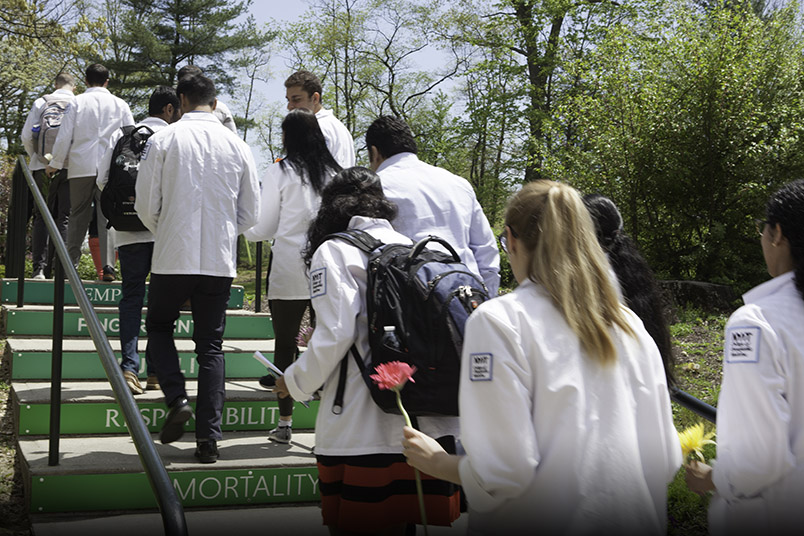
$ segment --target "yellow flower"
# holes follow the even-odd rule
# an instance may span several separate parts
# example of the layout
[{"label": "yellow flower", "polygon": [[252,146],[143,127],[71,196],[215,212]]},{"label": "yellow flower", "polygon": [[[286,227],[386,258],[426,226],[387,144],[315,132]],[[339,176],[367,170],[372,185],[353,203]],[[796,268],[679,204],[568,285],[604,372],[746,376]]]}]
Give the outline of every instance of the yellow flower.
[{"label": "yellow flower", "polygon": [[681,444],[683,456],[686,460],[694,454],[702,463],[705,459],[702,452],[704,445],[716,443],[710,439],[715,435],[714,431],[704,434],[704,427],[703,422],[689,427],[682,432],[678,432],[679,439]]}]

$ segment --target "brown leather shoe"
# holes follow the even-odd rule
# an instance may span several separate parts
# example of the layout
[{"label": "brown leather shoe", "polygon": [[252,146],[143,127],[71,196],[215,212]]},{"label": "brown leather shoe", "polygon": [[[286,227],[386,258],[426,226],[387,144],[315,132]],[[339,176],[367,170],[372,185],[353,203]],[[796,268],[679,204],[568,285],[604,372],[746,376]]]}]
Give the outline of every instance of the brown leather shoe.
[{"label": "brown leather shoe", "polygon": [[150,375],[147,377],[145,390],[160,390],[161,388],[157,376],[153,375]]}]

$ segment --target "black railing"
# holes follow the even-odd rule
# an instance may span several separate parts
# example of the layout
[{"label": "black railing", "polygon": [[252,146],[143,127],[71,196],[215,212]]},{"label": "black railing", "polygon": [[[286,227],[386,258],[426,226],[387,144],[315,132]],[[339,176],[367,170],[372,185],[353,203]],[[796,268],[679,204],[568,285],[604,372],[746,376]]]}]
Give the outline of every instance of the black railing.
[{"label": "black railing", "polygon": [[24,159],[21,155],[14,172],[12,200],[9,218],[8,265],[12,268],[19,281],[17,307],[23,307],[25,268],[24,264],[28,206],[26,183],[43,218],[57,254],[54,264],[54,323],[51,388],[50,439],[49,465],[58,465],[59,450],[62,368],[62,345],[64,302],[64,274],[69,281],[118,403],[121,408],[129,431],[157,501],[162,517],[165,534],[169,536],[184,536],[188,534],[184,510],[132,395],[125,381],[108,339],[89,300],[77,271],[72,264],[64,242],[44,199]]},{"label": "black railing", "polygon": [[671,390],[671,400],[713,423],[716,423],[716,408],[705,402],[679,389]]}]

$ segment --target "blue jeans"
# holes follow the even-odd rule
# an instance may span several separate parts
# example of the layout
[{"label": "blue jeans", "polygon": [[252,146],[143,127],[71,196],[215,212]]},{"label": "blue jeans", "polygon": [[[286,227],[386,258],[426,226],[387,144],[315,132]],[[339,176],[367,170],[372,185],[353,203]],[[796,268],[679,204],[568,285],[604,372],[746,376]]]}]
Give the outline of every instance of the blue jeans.
[{"label": "blue jeans", "polygon": [[[140,366],[140,358],[137,351],[138,339],[140,333],[143,305],[146,289],[146,279],[150,271],[154,242],[144,242],[121,246],[118,249],[122,282],[122,294],[119,304],[120,337],[122,350],[122,357],[121,368],[125,371],[129,371],[139,374]],[[146,364],[147,374],[151,376],[156,374],[148,351],[146,348]]]},{"label": "blue jeans", "polygon": [[148,348],[155,364],[160,385],[168,407],[172,406],[178,399],[186,398],[185,377],[181,370],[174,339],[174,328],[184,302],[190,297],[193,323],[193,338],[198,365],[198,393],[196,403],[196,440],[213,439],[218,440],[222,438],[221,425],[225,396],[225,381],[223,337],[232,278],[197,275],[181,275],[151,274],[148,298],[149,305],[146,320],[146,327],[148,335]]}]

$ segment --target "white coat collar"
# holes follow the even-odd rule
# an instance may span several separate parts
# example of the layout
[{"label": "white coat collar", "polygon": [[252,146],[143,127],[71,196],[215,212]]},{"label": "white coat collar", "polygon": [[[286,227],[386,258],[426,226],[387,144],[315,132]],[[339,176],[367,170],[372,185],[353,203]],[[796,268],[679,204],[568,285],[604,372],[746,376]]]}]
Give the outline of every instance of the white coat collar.
[{"label": "white coat collar", "polygon": [[322,107],[315,115],[317,119],[321,119],[327,117],[333,116],[334,115],[331,109],[326,109]]},{"label": "white coat collar", "polygon": [[202,121],[215,122],[220,123],[220,121],[215,117],[214,113],[210,112],[200,111],[191,111],[183,114],[180,121]]},{"label": "white coat collar", "polygon": [[791,270],[759,285],[750,290],[743,295],[743,300],[745,304],[755,303],[765,297],[783,290],[787,285],[793,286],[794,271]]},{"label": "white coat collar", "polygon": [[414,162],[418,162],[418,158],[416,154],[408,152],[402,152],[391,156],[384,160],[380,165],[377,170],[378,173],[386,168],[399,163]]},{"label": "white coat collar", "polygon": [[138,123],[138,127],[140,125],[151,127],[157,127],[161,128],[166,126],[169,124],[162,119],[158,117],[148,116]]},{"label": "white coat collar", "polygon": [[389,230],[393,230],[391,223],[385,219],[364,217],[366,216],[355,215],[351,219],[348,226],[349,229],[357,229],[365,231],[381,227]]},{"label": "white coat collar", "polygon": [[92,93],[97,92],[110,93],[108,89],[104,87],[98,86],[94,87],[90,87],[86,88],[85,93]]}]

